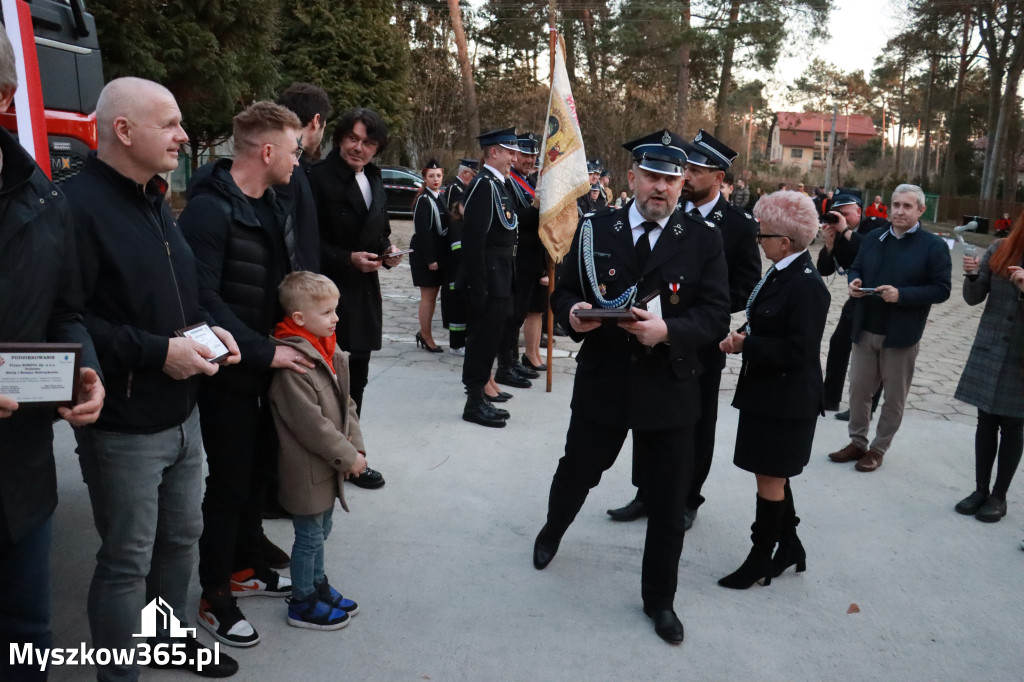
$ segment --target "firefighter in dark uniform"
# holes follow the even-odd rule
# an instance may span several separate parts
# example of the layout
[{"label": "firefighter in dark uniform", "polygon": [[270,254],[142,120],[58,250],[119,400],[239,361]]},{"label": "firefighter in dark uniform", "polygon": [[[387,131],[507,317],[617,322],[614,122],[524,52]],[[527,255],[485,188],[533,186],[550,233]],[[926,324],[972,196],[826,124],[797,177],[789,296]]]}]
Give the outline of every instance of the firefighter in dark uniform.
[{"label": "firefighter in dark uniform", "polygon": [[581,218],[585,216],[599,211],[607,206],[605,202],[603,192],[600,184],[592,184],[588,193],[577,199],[578,213]]},{"label": "firefighter in dark uniform", "polygon": [[471,159],[461,159],[457,172],[455,177],[445,191],[445,196],[449,213],[451,213],[454,206],[461,201],[470,183],[478,171],[479,161]]},{"label": "firefighter in dark uniform", "polygon": [[[681,197],[683,210],[698,219],[713,222],[721,230],[729,277],[730,313],[744,310],[751,292],[761,277],[761,258],[756,242],[757,222],[746,210],[728,202],[718,190],[737,153],[701,129],[692,143],[683,144],[687,155]],[[687,531],[691,526],[704,499],[701,490],[710,470],[714,449],[721,375],[725,365],[725,355],[715,341],[700,349],[701,362],[706,371],[700,377],[701,401],[701,416],[695,427],[696,453],[694,473],[690,490],[687,496],[685,522]],[[646,514],[643,497],[638,494],[631,503],[619,509],[607,510],[614,520],[630,521]],[[636,486],[643,479],[634,462],[633,482]]]},{"label": "firefighter in dark uniform", "polygon": [[448,215],[448,228],[445,236],[446,246],[441,262],[443,277],[441,293],[442,324],[449,332],[449,350],[453,355],[465,355],[466,325],[467,312],[463,294],[455,289],[460,267],[463,223],[463,209],[461,201],[469,184],[476,175],[479,162],[473,159],[461,159],[456,176],[446,189],[443,195]]},{"label": "firefighter in dark uniform", "polygon": [[510,413],[493,405],[485,396],[484,389],[491,376],[491,369],[497,354],[506,318],[512,314],[518,220],[505,184],[518,143],[514,128],[486,132],[478,137],[483,151],[483,166],[470,184],[462,201],[464,216],[462,243],[462,260],[457,288],[464,293],[469,312],[463,377],[467,398],[463,414],[464,420],[491,427],[504,427]]},{"label": "firefighter in dark uniform", "polygon": [[[498,360],[498,368],[493,379],[498,383],[521,388],[529,388],[533,383],[529,380],[539,378],[539,370],[523,365],[518,352],[520,331],[529,313],[546,310],[546,290],[541,290],[540,280],[546,269],[545,252],[539,236],[539,206],[534,206],[536,190],[527,178],[532,172],[540,151],[540,142],[532,132],[518,135],[518,148],[506,186],[518,218],[518,239],[516,255],[516,283],[513,301],[513,313],[507,320],[503,331]],[[539,344],[539,326],[536,339]]]},{"label": "firefighter in dark uniform", "polygon": [[600,183],[601,163],[599,159],[595,159],[587,162],[587,166],[590,185],[590,191],[577,200],[578,213],[581,218],[586,214],[595,212],[607,206],[604,191]]},{"label": "firefighter in dark uniform", "polygon": [[[882,218],[864,216],[861,210],[861,199],[854,191],[837,188],[834,194],[830,210],[822,218],[822,227],[826,242],[819,253],[816,265],[819,275],[829,276],[837,273],[843,275],[852,264],[864,236],[876,228],[889,228],[889,222]],[[848,297],[842,308],[835,330],[830,338],[824,378],[824,410],[838,410],[843,394],[852,348],[853,314],[855,298]],[[877,407],[881,393],[880,388],[875,394],[872,404],[872,415]],[[849,410],[836,414],[837,419],[848,422]]]},{"label": "firefighter in dark uniform", "polygon": [[[685,159],[681,138],[665,130],[626,144],[634,157],[628,178],[636,197],[621,209],[608,208],[581,220],[552,298],[553,315],[580,342],[566,445],[551,484],[547,520],[536,539],[533,558],[536,569],[544,569],[553,559],[562,538],[602,473],[612,466],[628,432],[632,431],[634,452],[644,474],[640,486],[649,515],[642,567],[641,589],[645,613],[654,620],[656,633],[671,644],[683,641],[683,627],[673,608],[684,533],[683,512],[693,466],[694,424],[700,412],[700,348],[723,338],[730,324],[728,278],[720,231],[711,223],[688,216],[677,208]],[[575,311],[593,308],[631,309],[637,319],[603,322],[581,319]],[[646,311],[635,307],[645,300]]]},{"label": "firefighter in dark uniform", "polygon": [[548,263],[547,254],[539,234],[539,207],[534,207],[536,189],[538,182],[537,162],[540,158],[540,140],[532,132],[519,137],[520,150],[512,176],[523,191],[521,199],[530,201],[530,209],[520,212],[519,243],[517,254],[517,287],[522,283],[522,294],[518,299],[523,307],[522,313],[525,317],[523,328],[525,352],[520,359],[520,365],[526,369],[543,373],[548,367],[541,362],[540,345],[544,317],[548,309]]}]

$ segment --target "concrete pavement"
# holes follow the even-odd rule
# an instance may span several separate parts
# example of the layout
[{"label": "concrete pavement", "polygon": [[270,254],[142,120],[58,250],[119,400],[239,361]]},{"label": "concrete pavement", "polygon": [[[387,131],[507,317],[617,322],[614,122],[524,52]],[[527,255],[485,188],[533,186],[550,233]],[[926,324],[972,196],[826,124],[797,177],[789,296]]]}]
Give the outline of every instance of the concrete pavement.
[{"label": "concrete pavement", "polygon": [[[737,412],[729,406],[734,381],[723,380],[716,458],[706,488],[707,500],[684,546],[676,608],[687,630],[681,647],[663,644],[640,609],[639,582],[644,523],[612,523],[604,512],[631,499],[628,449],[592,493],[551,565],[541,573],[531,566],[532,541],[544,518],[548,485],[563,445],[574,362],[557,358],[554,389],[513,390],[508,428],[486,429],[462,421],[461,357],[418,351],[413,342],[417,296],[405,265],[383,274],[386,347],[372,361],[363,419],[370,462],[388,482],[380,491],[345,490],[352,513],[336,512],[334,534],[327,543],[327,573],[344,594],[360,602],[361,612],[344,631],[321,633],[287,627],[283,600],[250,597],[239,604],[264,641],[250,650],[223,648],[243,666],[236,680],[381,680],[823,680],[951,680],[1024,678],[1023,502],[1011,486],[1007,519],[990,525],[954,513],[953,505],[973,488],[973,410],[951,399],[981,311],[962,302],[956,264],[952,300],[934,308],[922,348],[910,406],[883,468],[869,475],[828,461],[824,454],[846,443],[846,426],[829,416],[820,420],[811,463],[793,485],[808,562],[807,573],[786,573],[770,585],[737,592],[718,587],[714,580],[736,568],[746,555],[756,493],[752,477],[731,464]],[[76,646],[89,638],[85,602],[97,541],[69,430],[63,424],[56,433],[60,500],[54,528],[54,630],[57,646]],[[268,536],[290,550],[292,529],[288,521],[267,521]],[[834,281],[832,313],[823,348],[843,302],[844,283]],[[88,679],[93,670],[54,669],[52,680]],[[183,674],[145,671],[145,680],[186,679]],[[395,224],[399,243],[407,244],[408,226]],[[557,347],[569,355],[575,347],[559,337]],[[435,338],[446,347],[446,333],[435,324]]]}]

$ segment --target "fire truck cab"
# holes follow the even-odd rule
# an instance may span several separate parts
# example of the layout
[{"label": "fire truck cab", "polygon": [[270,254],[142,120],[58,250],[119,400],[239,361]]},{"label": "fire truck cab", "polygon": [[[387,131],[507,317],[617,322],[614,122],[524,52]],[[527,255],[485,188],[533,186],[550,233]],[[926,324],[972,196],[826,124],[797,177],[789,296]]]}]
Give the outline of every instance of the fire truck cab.
[{"label": "fire truck cab", "polygon": [[[60,183],[79,171],[88,152],[97,147],[96,102],[104,84],[101,57],[94,18],[86,12],[82,0],[28,0],[30,11],[41,84],[46,129],[53,182]],[[0,125],[15,134],[18,129],[13,108],[7,114],[0,114]]]}]

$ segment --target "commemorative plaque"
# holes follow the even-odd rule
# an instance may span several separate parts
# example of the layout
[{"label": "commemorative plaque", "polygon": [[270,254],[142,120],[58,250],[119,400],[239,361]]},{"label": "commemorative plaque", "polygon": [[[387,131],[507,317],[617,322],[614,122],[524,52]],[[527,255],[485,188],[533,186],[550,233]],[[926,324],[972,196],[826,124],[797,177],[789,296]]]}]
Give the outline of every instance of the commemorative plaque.
[{"label": "commemorative plaque", "polygon": [[81,344],[55,343],[0,343],[0,393],[17,401],[19,405],[39,407],[73,406],[77,400],[79,387],[79,373],[81,365]]},{"label": "commemorative plaque", "polygon": [[207,346],[215,355],[207,361],[211,363],[219,363],[230,355],[230,351],[222,341],[216,335],[206,322],[193,325],[177,331],[176,335],[190,339]]}]

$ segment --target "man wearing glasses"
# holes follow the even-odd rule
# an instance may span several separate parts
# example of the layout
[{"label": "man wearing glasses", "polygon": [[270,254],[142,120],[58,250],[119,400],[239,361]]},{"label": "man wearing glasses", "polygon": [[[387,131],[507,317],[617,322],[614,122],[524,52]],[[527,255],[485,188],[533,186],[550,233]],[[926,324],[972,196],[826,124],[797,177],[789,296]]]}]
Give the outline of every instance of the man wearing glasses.
[{"label": "man wearing glasses", "polygon": [[243,356],[240,365],[224,368],[201,384],[199,396],[202,432],[209,468],[203,511],[203,532],[199,542],[201,598],[198,621],[220,641],[230,646],[252,646],[260,637],[239,610],[234,599],[239,595],[289,596],[290,581],[269,568],[263,553],[261,519],[266,485],[260,473],[276,458],[276,441],[266,395],[273,368],[303,372],[314,365],[299,351],[269,341],[274,324],[281,316],[276,288],[287,273],[299,268],[291,197],[275,190],[274,185],[287,185],[303,151],[300,142],[302,125],[295,114],[283,106],[260,100],[235,116],[233,124],[235,159],[219,159],[205,172],[196,176],[189,189],[189,203],[178,222],[197,259],[200,301],[235,338]]},{"label": "man wearing glasses", "polygon": [[[339,287],[341,294],[338,310],[337,337],[339,347],[349,353],[350,393],[360,415],[364,390],[367,383],[371,352],[382,348],[382,299],[378,273],[381,267],[390,268],[400,264],[401,255],[380,259],[385,254],[400,250],[390,242],[391,231],[381,170],[371,161],[386,150],[389,137],[389,126],[375,111],[365,108],[356,108],[345,113],[338,122],[333,133],[330,151],[324,160],[311,168],[309,178],[316,206],[321,244],[321,271]],[[348,480],[359,487],[373,489],[382,487],[386,481],[378,471],[368,467],[362,474]]]}]

